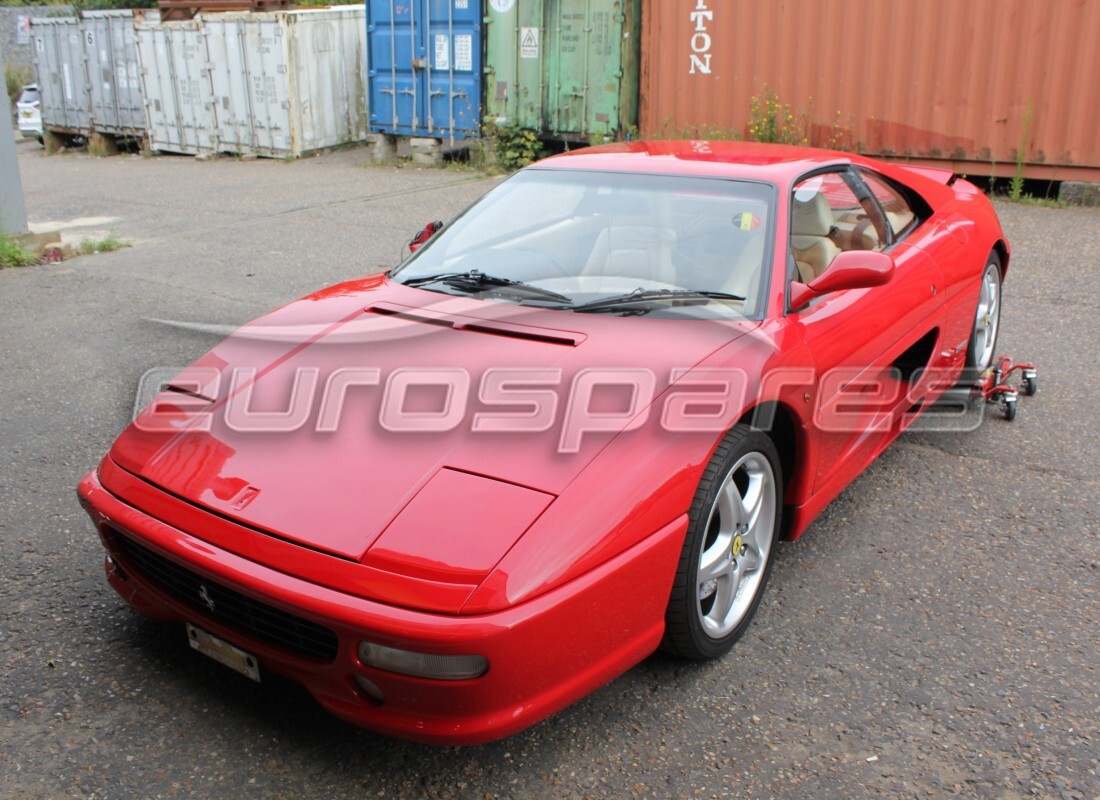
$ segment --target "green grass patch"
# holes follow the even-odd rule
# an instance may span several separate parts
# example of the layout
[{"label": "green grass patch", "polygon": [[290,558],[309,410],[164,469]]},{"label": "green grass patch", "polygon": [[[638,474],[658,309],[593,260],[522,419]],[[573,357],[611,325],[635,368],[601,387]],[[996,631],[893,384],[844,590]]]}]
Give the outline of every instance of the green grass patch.
[{"label": "green grass patch", "polygon": [[1010,194],[1008,198],[1013,202],[1023,205],[1053,208],[1066,208],[1069,204],[1054,198],[1049,198],[1037,197],[1027,194],[1023,194],[1015,198]]},{"label": "green grass patch", "polygon": [[21,91],[23,85],[29,84],[34,81],[34,74],[32,68],[23,64],[15,64],[13,65],[5,64],[3,68],[5,81],[5,89],[11,103],[14,103]]},{"label": "green grass patch", "polygon": [[27,251],[22,248],[14,241],[8,237],[0,235],[0,269],[12,267],[28,266],[37,263],[37,259],[34,254]]},{"label": "green grass patch", "polygon": [[90,255],[108,252],[130,247],[130,243],[120,240],[112,234],[101,239],[85,238],[81,240],[80,244],[74,248],[74,256]]}]

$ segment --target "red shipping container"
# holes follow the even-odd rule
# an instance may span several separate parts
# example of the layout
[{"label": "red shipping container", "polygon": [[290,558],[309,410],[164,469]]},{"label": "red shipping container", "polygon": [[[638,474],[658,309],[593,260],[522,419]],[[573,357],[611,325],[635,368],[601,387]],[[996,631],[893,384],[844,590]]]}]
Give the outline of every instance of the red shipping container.
[{"label": "red shipping container", "polygon": [[1022,148],[1025,177],[1100,181],[1100,143],[1097,108],[1100,85],[1100,0],[924,0],[915,3],[898,0],[645,0],[643,12],[640,129],[648,139],[675,136],[747,136],[751,99],[770,89],[803,121],[811,144],[825,146],[838,139],[845,149],[943,166],[974,175],[1012,176],[1018,151]]}]

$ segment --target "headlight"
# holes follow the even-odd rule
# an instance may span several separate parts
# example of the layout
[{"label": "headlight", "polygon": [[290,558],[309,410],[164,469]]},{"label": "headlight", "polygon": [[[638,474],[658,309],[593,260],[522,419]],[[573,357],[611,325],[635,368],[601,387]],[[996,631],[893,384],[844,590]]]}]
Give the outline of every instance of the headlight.
[{"label": "headlight", "polygon": [[411,676],[443,680],[462,680],[475,678],[484,674],[489,666],[487,659],[479,655],[449,655],[429,654],[389,647],[365,641],[359,643],[358,652],[360,660],[365,664],[388,671]]}]

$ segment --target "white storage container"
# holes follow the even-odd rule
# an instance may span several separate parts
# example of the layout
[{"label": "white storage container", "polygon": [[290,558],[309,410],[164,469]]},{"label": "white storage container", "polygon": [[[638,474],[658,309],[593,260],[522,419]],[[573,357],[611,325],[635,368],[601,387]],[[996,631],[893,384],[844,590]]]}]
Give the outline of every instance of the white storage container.
[{"label": "white storage container", "polygon": [[211,15],[204,20],[220,149],[232,152],[285,157],[365,139],[367,132],[365,49],[366,45],[365,14],[362,5],[286,12]]},{"label": "white storage container", "polygon": [[369,123],[367,91],[365,6],[361,5],[289,12],[282,16],[286,18],[289,71],[291,78],[291,118],[294,125],[294,155],[342,144],[366,141]]},{"label": "white storage container", "polygon": [[[138,26],[138,48],[144,82],[152,149],[186,153],[219,152],[293,158],[312,151],[365,140],[368,130],[366,91],[366,31],[363,5],[285,12],[237,13],[216,14],[187,23],[165,23],[155,26]],[[170,43],[185,30],[197,32],[203,54],[180,59],[179,52],[193,45]],[[173,89],[187,86],[176,103],[166,96]],[[173,128],[169,116],[178,113],[182,123]],[[198,82],[194,92],[190,81]]]},{"label": "white storage container", "polygon": [[155,150],[188,154],[218,151],[216,127],[205,41],[201,20],[152,24],[139,23],[135,28],[137,49],[148,128],[149,145]]}]

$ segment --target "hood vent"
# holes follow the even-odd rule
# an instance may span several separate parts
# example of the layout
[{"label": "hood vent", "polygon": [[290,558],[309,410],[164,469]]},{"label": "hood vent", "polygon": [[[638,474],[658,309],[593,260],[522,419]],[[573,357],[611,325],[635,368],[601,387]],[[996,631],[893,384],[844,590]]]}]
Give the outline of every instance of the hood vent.
[{"label": "hood vent", "polygon": [[576,347],[587,338],[582,333],[552,329],[443,313],[423,308],[414,308],[380,303],[366,309],[367,313],[402,319],[412,322],[450,328],[457,330],[524,340],[562,346]]},{"label": "hood vent", "polygon": [[211,403],[215,403],[216,399],[200,392],[173,383],[169,383],[162,386],[162,391],[176,393],[202,400]]}]

